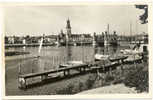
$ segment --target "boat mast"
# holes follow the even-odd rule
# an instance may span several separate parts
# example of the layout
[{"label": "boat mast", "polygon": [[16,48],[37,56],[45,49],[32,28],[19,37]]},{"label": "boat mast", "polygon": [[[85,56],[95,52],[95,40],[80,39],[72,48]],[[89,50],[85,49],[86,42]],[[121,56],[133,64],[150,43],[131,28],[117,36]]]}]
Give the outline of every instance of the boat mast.
[{"label": "boat mast", "polygon": [[130,20],[130,43],[132,43],[132,24]]},{"label": "boat mast", "polygon": [[82,33],[81,37],[81,41],[82,53],[82,60],[84,63],[84,52],[83,45],[83,41],[84,37]]},{"label": "boat mast", "polygon": [[136,32],[138,32],[137,21],[136,19],[136,25],[135,36],[135,44],[136,42],[136,37],[138,33]]},{"label": "boat mast", "polygon": [[109,23],[107,29],[108,27],[107,32],[108,30],[108,37],[107,40],[108,38],[107,42],[109,46],[109,41],[110,43],[109,38],[110,38],[109,35]]},{"label": "boat mast", "polygon": [[[67,55],[66,59],[67,57],[66,62],[66,64],[69,60],[69,59],[68,56],[69,58],[68,54],[69,56],[68,52],[69,54],[68,47],[68,36],[66,39],[66,45]],[[67,36],[67,35],[66,34],[66,36]]]},{"label": "boat mast", "polygon": [[108,35],[109,33],[109,25],[108,23],[107,29]]},{"label": "boat mast", "polygon": [[40,43],[38,51],[38,57],[40,57],[40,53],[42,48],[43,42],[43,36],[40,41]]}]

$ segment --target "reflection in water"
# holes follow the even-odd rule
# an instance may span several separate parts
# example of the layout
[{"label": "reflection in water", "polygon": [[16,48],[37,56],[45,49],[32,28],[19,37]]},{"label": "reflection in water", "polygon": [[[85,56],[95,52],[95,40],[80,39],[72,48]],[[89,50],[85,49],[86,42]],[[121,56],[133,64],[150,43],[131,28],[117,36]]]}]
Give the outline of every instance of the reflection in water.
[{"label": "reflection in water", "polygon": [[[94,61],[94,56],[96,53],[101,54],[109,54],[111,55],[116,53],[120,49],[117,47],[111,47],[109,46],[105,47],[101,47],[83,46],[69,46],[65,47],[42,47],[41,53],[40,56],[42,56],[38,59],[39,58],[29,59],[24,61],[23,60],[24,64],[22,64],[22,72],[27,73],[31,73],[38,72],[46,70],[54,69],[58,69],[58,65],[62,63],[66,63],[67,61],[74,60],[81,61],[82,59],[85,63],[86,62]],[[34,47],[30,47],[25,49],[31,52],[30,53],[31,56],[39,54],[38,53],[38,48]],[[20,50],[21,50],[21,48],[17,48]]]},{"label": "reflection in water", "polygon": [[114,46],[106,46],[104,47],[94,47],[94,54],[99,54],[108,55],[112,55],[116,53],[118,48],[117,46],[113,47]]},{"label": "reflection in water", "polygon": [[38,58],[37,61],[38,59],[38,64],[37,62],[38,68],[38,72],[43,72],[45,69],[44,63],[45,63],[42,59]]},{"label": "reflection in water", "polygon": [[66,48],[66,52],[67,56],[66,55],[67,61],[67,62],[72,60],[72,50],[71,46],[67,46]]}]

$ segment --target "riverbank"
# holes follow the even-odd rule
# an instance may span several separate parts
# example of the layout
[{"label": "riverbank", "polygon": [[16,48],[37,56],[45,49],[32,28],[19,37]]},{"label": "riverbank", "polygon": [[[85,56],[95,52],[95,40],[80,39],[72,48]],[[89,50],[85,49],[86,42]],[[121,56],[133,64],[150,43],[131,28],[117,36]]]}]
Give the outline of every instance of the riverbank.
[{"label": "riverbank", "polygon": [[[148,71],[148,67],[146,63],[141,63],[143,64],[130,65],[128,64],[124,65],[124,70],[125,71],[121,72],[118,70],[114,70],[114,71],[111,75],[109,74],[102,74],[105,76],[102,78],[95,78],[98,76],[95,74],[90,75],[85,83],[78,83],[82,85],[78,85],[78,90],[77,89],[73,89],[72,87],[76,87],[75,86],[70,86],[65,89],[62,90],[65,92],[59,93],[63,94],[67,92],[69,89],[69,93],[70,92],[69,88],[71,87],[72,90],[71,89],[72,94],[75,94],[75,91],[78,94],[99,94],[116,93],[123,93],[127,94],[132,93],[147,93],[149,90],[149,86]],[[80,87],[87,87],[81,90],[80,90]],[[78,92],[79,90],[81,91],[79,92]]]},{"label": "riverbank", "polygon": [[[25,47],[23,46],[30,47],[37,47],[41,44],[39,43],[33,43],[29,44],[5,44],[6,49],[8,47]],[[42,46],[54,46],[56,44],[52,43],[43,43]]]},{"label": "riverbank", "polygon": [[93,89],[85,91],[79,93],[77,93],[81,95],[86,94],[91,94],[89,95],[94,94],[98,94],[107,93],[105,94],[114,93],[123,93],[121,94],[128,93],[137,93],[137,92],[134,87],[131,88],[126,86],[123,84],[116,84],[118,85],[111,84],[110,86],[106,86]]},{"label": "riverbank", "polygon": [[[102,78],[98,77],[96,73],[86,73],[65,78],[61,80],[57,81],[50,82],[46,84],[33,87],[26,90],[21,90],[15,85],[16,86],[12,86],[11,85],[15,84],[19,84],[17,80],[10,83],[8,82],[6,85],[6,93],[8,95],[49,95],[62,94],[60,95],[69,94],[89,94],[93,92],[93,90],[95,94],[116,93],[147,93],[149,89],[148,78],[148,67],[146,63],[139,63],[141,64],[136,64],[136,66],[132,64],[128,64],[124,65],[124,71],[123,69],[122,73],[120,69],[113,70],[112,74],[106,73],[103,74],[104,77]],[[12,89],[7,89],[7,88],[11,86],[12,87]],[[110,91],[106,89],[110,89],[111,88],[114,90]],[[118,89],[122,87],[122,88],[124,88],[119,91]],[[14,70],[12,73],[14,73],[16,71]],[[13,76],[16,76],[16,75],[13,74]],[[10,75],[6,76],[9,77]],[[10,69],[6,70],[9,71],[9,70]],[[12,77],[12,75],[11,73],[11,77]],[[18,77],[14,78],[16,79]]]},{"label": "riverbank", "polygon": [[[129,72],[124,75],[119,77],[118,79],[111,82],[110,85],[108,85],[100,87],[93,89],[87,90],[79,93],[77,93],[82,95],[85,94],[100,94],[115,93],[123,93],[127,94],[128,92],[128,94],[133,93],[144,93],[144,94],[149,92],[149,85],[148,81],[149,83],[148,74],[148,69],[147,65],[144,67],[143,67],[140,65],[136,65],[137,67],[141,67],[136,69],[130,68],[128,68]],[[143,64],[144,66],[144,63]]]}]

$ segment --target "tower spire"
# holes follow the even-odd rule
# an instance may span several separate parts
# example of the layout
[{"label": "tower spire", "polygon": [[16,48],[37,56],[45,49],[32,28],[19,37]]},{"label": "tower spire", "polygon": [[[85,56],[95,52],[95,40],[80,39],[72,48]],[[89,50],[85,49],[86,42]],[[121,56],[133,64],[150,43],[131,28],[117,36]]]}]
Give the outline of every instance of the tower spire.
[{"label": "tower spire", "polygon": [[68,17],[66,26],[67,34],[67,38],[70,38],[71,36],[71,27],[69,18]]},{"label": "tower spire", "polygon": [[68,17],[67,22],[66,28],[71,28],[70,21]]}]

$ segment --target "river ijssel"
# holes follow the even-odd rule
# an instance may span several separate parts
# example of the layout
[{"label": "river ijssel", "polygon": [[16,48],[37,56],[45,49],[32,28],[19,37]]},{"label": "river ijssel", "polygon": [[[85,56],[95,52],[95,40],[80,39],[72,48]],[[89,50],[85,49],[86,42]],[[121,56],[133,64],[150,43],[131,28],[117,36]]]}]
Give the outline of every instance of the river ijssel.
[{"label": "river ijssel", "polygon": [[[31,57],[38,56],[38,48],[36,47],[27,47],[25,50],[31,53],[27,55],[23,55],[6,57],[5,62],[5,72],[6,72],[5,76],[6,80],[5,79],[6,85],[6,95],[35,95],[42,94],[40,95],[54,94],[54,90],[58,88],[63,85],[67,84],[69,81],[73,81],[77,80],[75,78],[59,81],[54,83],[46,84],[41,86],[35,87],[25,90],[20,90],[18,87],[18,83],[19,65],[20,67],[20,74],[31,73],[47,70],[52,69],[57,69],[59,64],[64,63],[69,60],[77,60],[77,61],[81,60],[86,62],[93,61],[95,53],[104,54],[108,54],[112,55],[118,53],[122,47],[110,47],[112,46],[106,47],[98,47],[86,46],[82,46],[58,47],[53,47],[49,46],[51,47],[43,47],[41,50],[39,59],[33,58]],[[23,48],[9,48],[12,49],[20,51],[23,51]]]}]

